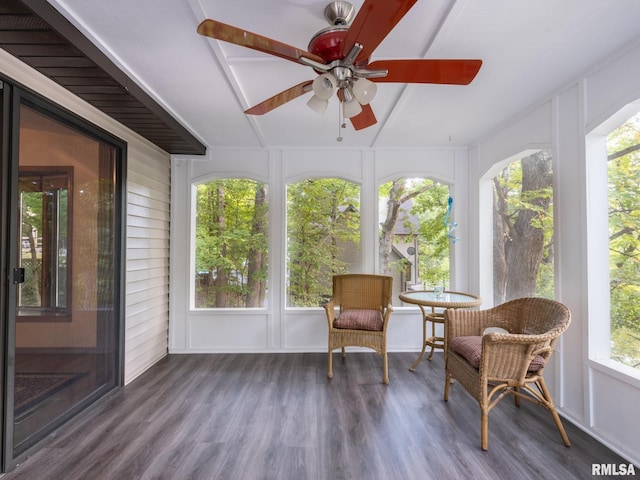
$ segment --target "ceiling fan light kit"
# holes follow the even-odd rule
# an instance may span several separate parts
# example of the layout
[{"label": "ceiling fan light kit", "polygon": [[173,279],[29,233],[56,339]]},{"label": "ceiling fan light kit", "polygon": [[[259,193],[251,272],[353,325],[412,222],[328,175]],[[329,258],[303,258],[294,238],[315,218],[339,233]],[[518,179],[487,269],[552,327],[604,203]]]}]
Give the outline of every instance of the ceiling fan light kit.
[{"label": "ceiling fan light kit", "polygon": [[370,104],[377,92],[377,82],[420,83],[467,85],[474,79],[482,64],[482,60],[443,60],[419,59],[370,61],[371,54],[394,27],[418,0],[365,0],[357,15],[352,4],[345,1],[334,1],[325,7],[324,16],[331,26],[321,30],[313,36],[306,51],[251,32],[210,19],[204,20],[196,30],[199,34],[263,52],[310,67],[319,75],[312,81],[304,82],[288,89],[246,110],[247,114],[262,115],[310,91],[314,94],[306,104],[317,113],[322,114],[326,111],[330,98],[335,95],[340,103],[340,116],[350,119],[355,131],[374,125],[377,121]]},{"label": "ceiling fan light kit", "polygon": [[314,95],[308,100],[307,104],[313,111],[322,116],[326,111],[328,107],[329,103],[329,99],[320,99],[318,96]]},{"label": "ceiling fan light kit", "polygon": [[377,85],[373,82],[365,78],[362,78],[355,82],[352,89],[355,97],[361,105],[365,105],[370,103],[376,95],[377,89]]},{"label": "ceiling fan light kit", "polygon": [[343,114],[344,118],[352,118],[358,115],[362,112],[362,106],[353,95],[350,89],[346,89],[343,91],[342,98]]},{"label": "ceiling fan light kit", "polygon": [[312,85],[313,92],[316,97],[322,100],[327,100],[332,97],[336,90],[338,85],[338,81],[334,76],[329,73],[325,73],[315,78]]},{"label": "ceiling fan light kit", "polygon": [[342,66],[334,66],[331,73],[327,72],[322,74],[315,78],[312,85],[314,95],[307,104],[313,111],[322,115],[326,110],[329,100],[339,89],[341,93],[338,97],[342,104],[343,114],[344,118],[352,118],[362,112],[362,105],[367,105],[374,98],[377,88],[375,84],[366,78],[355,78],[351,70]]}]

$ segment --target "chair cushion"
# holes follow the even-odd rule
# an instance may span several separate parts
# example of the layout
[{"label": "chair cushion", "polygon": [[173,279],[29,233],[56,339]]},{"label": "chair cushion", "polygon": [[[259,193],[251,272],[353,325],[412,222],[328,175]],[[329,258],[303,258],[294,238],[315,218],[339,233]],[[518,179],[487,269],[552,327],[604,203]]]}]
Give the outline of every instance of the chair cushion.
[{"label": "chair cushion", "polygon": [[[452,339],[449,344],[451,349],[463,357],[475,368],[479,368],[482,346],[482,336],[460,336]],[[531,362],[528,369],[528,372],[534,372],[539,370],[544,367],[545,361],[543,357],[539,355],[536,355]]]},{"label": "chair cushion", "polygon": [[381,312],[377,310],[365,309],[350,309],[348,310],[343,310],[335,320],[333,324],[335,328],[344,329],[364,330],[375,331],[382,331],[384,323]]}]

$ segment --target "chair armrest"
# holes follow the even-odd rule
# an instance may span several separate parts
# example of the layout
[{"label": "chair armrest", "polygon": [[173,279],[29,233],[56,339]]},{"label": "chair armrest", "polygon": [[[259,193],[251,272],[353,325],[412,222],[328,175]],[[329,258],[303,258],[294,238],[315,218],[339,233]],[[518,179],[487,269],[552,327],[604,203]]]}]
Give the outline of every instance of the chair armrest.
[{"label": "chair armrest", "polygon": [[330,301],[323,305],[323,307],[325,310],[327,318],[329,328],[331,329],[333,327],[333,323],[336,317],[335,316],[335,309],[336,307],[335,302],[332,298]]},{"label": "chair armrest", "polygon": [[552,331],[541,334],[517,334],[498,332],[492,332],[486,333],[483,337],[483,341],[495,344],[509,344],[514,343],[527,345],[546,344],[560,335],[553,331]]},{"label": "chair armrest", "polygon": [[491,332],[484,335],[482,341],[482,355],[480,363],[481,375],[485,375],[489,378],[512,379],[517,379],[517,383],[521,383],[526,375],[531,362],[536,355],[542,356],[546,362],[553,350],[553,345],[558,335],[550,334],[531,335]]},{"label": "chair armrest", "polygon": [[545,359],[549,357],[553,349],[554,344],[560,333],[555,331],[552,331],[541,334],[513,334],[497,332],[492,332],[488,333],[483,336],[483,349],[485,344],[488,345],[519,345],[527,348],[532,356],[539,355],[543,356]]},{"label": "chair armrest", "polygon": [[384,307],[382,312],[383,320],[383,330],[386,330],[387,326],[390,316],[394,309],[393,308],[391,304],[390,304],[385,307]]}]

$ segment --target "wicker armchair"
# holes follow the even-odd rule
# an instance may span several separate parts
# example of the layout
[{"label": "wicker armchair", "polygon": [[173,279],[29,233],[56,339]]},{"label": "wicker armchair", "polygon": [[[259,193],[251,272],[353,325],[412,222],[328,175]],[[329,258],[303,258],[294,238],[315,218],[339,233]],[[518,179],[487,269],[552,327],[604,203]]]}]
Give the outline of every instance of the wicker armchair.
[{"label": "wicker armchair", "polygon": [[[388,276],[361,274],[348,274],[333,276],[333,294],[331,299],[325,306],[328,323],[328,378],[332,378],[332,351],[340,347],[344,358],[346,346],[357,346],[371,348],[383,357],[383,383],[388,385],[388,367],[386,343],[387,326],[392,309],[391,304],[393,278]],[[338,312],[336,317],[336,308]]]},{"label": "wicker armchair", "polygon": [[[507,394],[514,395],[516,405],[524,399],[545,407],[550,411],[565,445],[571,446],[543,377],[544,367],[552,353],[556,341],[569,325],[571,316],[567,307],[555,301],[541,298],[520,298],[486,310],[446,310],[445,315],[446,348],[444,401],[448,400],[450,385],[455,378],[478,402],[481,412],[481,446],[483,450],[488,450],[488,416],[491,409]],[[491,331],[483,334],[490,326],[509,333]]]}]

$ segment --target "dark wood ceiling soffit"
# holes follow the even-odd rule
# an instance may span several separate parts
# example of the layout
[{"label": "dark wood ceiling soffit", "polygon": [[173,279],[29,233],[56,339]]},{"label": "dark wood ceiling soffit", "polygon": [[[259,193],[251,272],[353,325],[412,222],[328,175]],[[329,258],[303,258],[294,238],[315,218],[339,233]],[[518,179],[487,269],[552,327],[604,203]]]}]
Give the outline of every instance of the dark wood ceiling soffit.
[{"label": "dark wood ceiling soffit", "polygon": [[78,30],[45,0],[1,0],[0,5],[0,47],[113,118],[171,154],[204,154],[207,148],[200,142],[122,71]]}]

